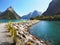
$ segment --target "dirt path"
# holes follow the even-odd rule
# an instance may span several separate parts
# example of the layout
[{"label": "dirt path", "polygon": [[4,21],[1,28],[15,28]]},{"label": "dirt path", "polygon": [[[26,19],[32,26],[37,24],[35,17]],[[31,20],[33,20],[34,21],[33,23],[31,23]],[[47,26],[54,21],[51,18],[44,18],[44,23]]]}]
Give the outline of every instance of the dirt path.
[{"label": "dirt path", "polygon": [[1,23],[0,26],[0,44],[4,42],[8,42],[8,43],[12,42],[11,38],[6,36],[9,34],[4,31],[8,30],[5,28],[6,23]]}]

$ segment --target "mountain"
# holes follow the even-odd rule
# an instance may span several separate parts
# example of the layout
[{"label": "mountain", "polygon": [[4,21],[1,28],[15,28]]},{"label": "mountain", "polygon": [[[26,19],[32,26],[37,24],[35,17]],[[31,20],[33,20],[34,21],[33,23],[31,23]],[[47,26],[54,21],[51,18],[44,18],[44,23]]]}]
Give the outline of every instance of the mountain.
[{"label": "mountain", "polygon": [[29,14],[22,16],[22,19],[30,19],[32,17],[40,16],[42,13],[35,10],[35,11],[29,13]]},{"label": "mountain", "polygon": [[51,0],[53,1],[49,4],[48,9],[41,15],[60,15],[60,0]]},{"label": "mountain", "polygon": [[12,7],[8,7],[10,8],[6,8],[8,9],[6,10],[5,11],[1,13],[0,18],[1,19],[20,19],[20,16],[14,11]]},{"label": "mountain", "polygon": [[34,19],[43,20],[56,21],[60,21],[60,0],[52,0],[49,5],[46,11],[40,16],[38,16],[34,18],[29,18],[33,20]]},{"label": "mountain", "polygon": [[1,11],[0,14],[2,13]]},{"label": "mountain", "polygon": [[35,10],[32,14],[31,18],[32,17],[40,16],[42,13]]},{"label": "mountain", "polygon": [[23,19],[30,19],[30,18],[32,14],[33,13],[30,13],[21,17]]}]

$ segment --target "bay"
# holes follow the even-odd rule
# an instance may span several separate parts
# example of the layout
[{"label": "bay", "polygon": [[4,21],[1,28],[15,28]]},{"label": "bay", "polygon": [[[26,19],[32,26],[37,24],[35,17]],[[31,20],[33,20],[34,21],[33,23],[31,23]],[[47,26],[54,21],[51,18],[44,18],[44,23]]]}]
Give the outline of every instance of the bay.
[{"label": "bay", "polygon": [[48,41],[52,43],[52,45],[60,45],[60,21],[40,21],[40,22],[30,27],[29,32],[33,35],[40,39],[42,39],[46,41]]}]

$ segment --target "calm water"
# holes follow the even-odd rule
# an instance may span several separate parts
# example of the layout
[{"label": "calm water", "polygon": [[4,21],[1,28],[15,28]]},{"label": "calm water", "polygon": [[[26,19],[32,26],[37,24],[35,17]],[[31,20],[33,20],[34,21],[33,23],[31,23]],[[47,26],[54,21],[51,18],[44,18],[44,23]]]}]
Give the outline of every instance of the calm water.
[{"label": "calm water", "polygon": [[53,44],[51,45],[60,45],[60,21],[40,21],[40,22],[30,27],[30,30],[29,30],[31,34],[38,37],[39,38],[43,39],[47,41],[47,40]]},{"label": "calm water", "polygon": [[0,23],[12,22],[16,22],[27,21],[22,19],[21,19],[19,20],[0,20]]}]

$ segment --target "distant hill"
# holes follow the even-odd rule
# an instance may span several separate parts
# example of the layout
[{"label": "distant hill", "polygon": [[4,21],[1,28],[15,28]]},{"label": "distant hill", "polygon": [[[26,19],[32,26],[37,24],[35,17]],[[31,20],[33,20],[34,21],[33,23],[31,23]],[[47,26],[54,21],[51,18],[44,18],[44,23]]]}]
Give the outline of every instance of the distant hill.
[{"label": "distant hill", "polygon": [[22,19],[30,19],[32,17],[40,16],[42,13],[35,10],[35,11],[29,13],[29,14],[22,16]]},{"label": "distant hill", "polygon": [[23,19],[30,19],[30,18],[32,14],[33,13],[30,13],[21,17]]},{"label": "distant hill", "polygon": [[8,7],[10,8],[6,8],[8,9],[6,10],[0,14],[0,19],[20,19],[20,16],[14,11],[12,7]]},{"label": "distant hill", "polygon": [[60,15],[60,0],[52,0],[52,1],[49,5],[47,9],[42,15],[50,15],[48,16],[55,15]]},{"label": "distant hill", "polygon": [[2,13],[1,11],[0,14]]}]

